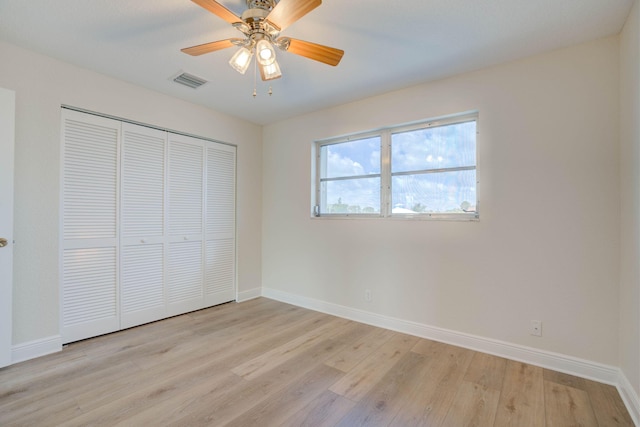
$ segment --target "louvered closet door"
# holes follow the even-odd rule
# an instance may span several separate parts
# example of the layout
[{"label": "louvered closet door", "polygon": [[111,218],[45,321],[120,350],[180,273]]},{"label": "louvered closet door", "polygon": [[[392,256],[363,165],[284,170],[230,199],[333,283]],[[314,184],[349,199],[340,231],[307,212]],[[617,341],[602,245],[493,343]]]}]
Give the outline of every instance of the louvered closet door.
[{"label": "louvered closet door", "polygon": [[118,170],[120,122],[108,119],[91,116],[63,109],[62,114],[63,124],[62,145],[63,149],[62,242],[61,268],[62,278],[61,318],[63,343],[70,342],[114,331],[119,329],[118,290],[117,276],[118,262]]},{"label": "louvered closet door", "polygon": [[208,306],[215,305],[236,299],[235,278],[236,274],[235,265],[235,192],[236,148],[221,144],[209,143],[207,147],[206,160],[206,182],[207,186],[205,260],[205,301]]},{"label": "louvered closet door", "polygon": [[167,317],[164,274],[165,262],[165,183],[167,132],[126,123],[122,123],[121,172],[121,271],[120,275],[121,327],[125,328],[153,321]]},{"label": "louvered closet door", "polygon": [[204,189],[204,141],[184,136],[169,134],[168,194],[168,233],[169,234],[167,292],[169,316],[195,310],[205,307],[203,283],[203,267]]}]

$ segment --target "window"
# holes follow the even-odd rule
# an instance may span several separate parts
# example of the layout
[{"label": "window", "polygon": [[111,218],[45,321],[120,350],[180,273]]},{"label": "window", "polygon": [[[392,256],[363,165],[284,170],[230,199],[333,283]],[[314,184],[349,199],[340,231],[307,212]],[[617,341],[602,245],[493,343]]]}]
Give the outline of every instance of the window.
[{"label": "window", "polygon": [[467,115],[384,129],[376,132],[316,142],[316,163],[314,216],[398,217],[415,218],[478,219],[476,160],[477,113]]},{"label": "window", "polygon": [[329,214],[380,214],[381,158],[381,136],[373,136],[356,139],[334,144],[329,144],[320,146],[321,175],[320,180],[320,192],[321,196],[320,211]]}]

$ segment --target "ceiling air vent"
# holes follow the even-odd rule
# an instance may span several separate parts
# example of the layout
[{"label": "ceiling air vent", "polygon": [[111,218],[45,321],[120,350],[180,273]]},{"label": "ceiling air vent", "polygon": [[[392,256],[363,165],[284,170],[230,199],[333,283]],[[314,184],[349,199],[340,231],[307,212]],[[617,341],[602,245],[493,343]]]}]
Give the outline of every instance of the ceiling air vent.
[{"label": "ceiling air vent", "polygon": [[173,78],[174,82],[187,86],[193,89],[196,89],[201,86],[208,82],[207,81],[199,77],[183,72]]}]

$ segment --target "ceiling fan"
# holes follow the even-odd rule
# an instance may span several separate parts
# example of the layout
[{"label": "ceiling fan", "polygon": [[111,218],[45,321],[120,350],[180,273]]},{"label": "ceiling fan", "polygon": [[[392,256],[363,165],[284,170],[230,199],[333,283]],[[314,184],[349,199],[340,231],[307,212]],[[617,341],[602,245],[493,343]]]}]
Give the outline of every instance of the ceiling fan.
[{"label": "ceiling fan", "polygon": [[240,47],[229,62],[231,66],[243,75],[248,68],[254,53],[260,69],[262,80],[278,79],[282,75],[276,59],[274,47],[317,61],[334,66],[338,65],[344,54],[343,50],[288,37],[281,37],[280,32],[320,5],[322,0],[246,0],[247,8],[240,17],[215,0],[191,0],[195,3],[231,24],[243,34],[245,38],[231,38],[212,42],[181,49],[181,51],[193,56],[197,56],[234,46]]}]

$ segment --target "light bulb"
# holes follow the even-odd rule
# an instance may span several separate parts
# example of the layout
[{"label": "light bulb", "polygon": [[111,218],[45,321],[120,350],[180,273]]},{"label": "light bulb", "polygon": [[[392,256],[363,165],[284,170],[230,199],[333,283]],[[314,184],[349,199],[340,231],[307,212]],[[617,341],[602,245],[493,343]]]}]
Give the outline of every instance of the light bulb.
[{"label": "light bulb", "polygon": [[253,55],[253,52],[245,47],[242,47],[234,54],[229,63],[235,70],[244,75],[247,70]]},{"label": "light bulb", "polygon": [[260,39],[256,45],[257,59],[260,64],[264,66],[270,65],[274,62],[276,57],[274,49],[270,42],[264,39]]}]

